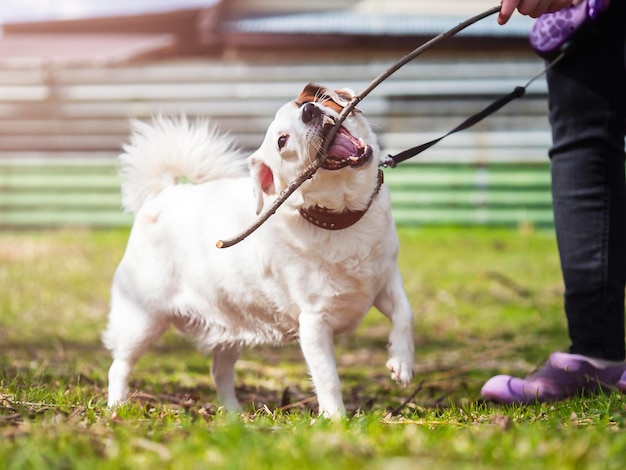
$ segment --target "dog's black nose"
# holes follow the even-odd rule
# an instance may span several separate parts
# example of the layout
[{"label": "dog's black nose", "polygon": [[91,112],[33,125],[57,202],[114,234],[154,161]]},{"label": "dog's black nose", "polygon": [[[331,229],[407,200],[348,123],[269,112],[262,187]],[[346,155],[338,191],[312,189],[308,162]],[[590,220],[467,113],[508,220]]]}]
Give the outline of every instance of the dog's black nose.
[{"label": "dog's black nose", "polygon": [[301,115],[303,123],[307,123],[315,119],[321,117],[322,113],[321,109],[311,102],[307,102],[309,103],[304,104],[302,108],[302,115]]}]

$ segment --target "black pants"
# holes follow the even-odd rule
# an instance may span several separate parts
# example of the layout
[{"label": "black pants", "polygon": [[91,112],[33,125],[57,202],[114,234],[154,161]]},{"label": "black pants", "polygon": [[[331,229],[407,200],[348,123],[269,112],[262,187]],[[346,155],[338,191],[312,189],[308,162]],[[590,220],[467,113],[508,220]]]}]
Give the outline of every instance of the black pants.
[{"label": "black pants", "polygon": [[550,152],[555,225],[565,287],[565,308],[571,341],[570,353],[623,361],[625,356],[624,335],[624,292],[626,281],[626,196],[624,139],[626,132],[626,1],[613,0],[610,9],[583,42],[548,74],[550,114],[554,144]]}]

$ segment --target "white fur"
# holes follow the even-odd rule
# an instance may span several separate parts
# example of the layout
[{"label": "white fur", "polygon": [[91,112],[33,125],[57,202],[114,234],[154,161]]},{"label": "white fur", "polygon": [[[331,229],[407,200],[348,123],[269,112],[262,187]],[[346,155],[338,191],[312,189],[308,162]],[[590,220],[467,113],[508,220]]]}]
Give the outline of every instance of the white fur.
[{"label": "white fur", "polygon": [[[366,208],[376,187],[378,150],[372,131],[360,115],[351,115],[344,126],[375,149],[375,161],[362,167],[332,171],[321,169],[278,209],[275,215],[244,241],[230,248],[217,249],[214,242],[240,232],[255,220],[257,209],[269,202],[312,161],[320,141],[312,123],[304,123],[297,105],[292,101],[279,109],[260,148],[248,159],[253,177],[241,172],[244,160],[233,148],[231,140],[208,129],[206,122],[191,125],[185,118],[172,119],[158,118],[151,124],[135,123],[131,142],[121,154],[124,207],[136,215],[125,254],[114,276],[109,324],[102,337],[114,360],[109,371],[109,407],[127,400],[129,374],[144,350],[171,325],[192,337],[201,348],[213,352],[212,374],[220,401],[228,410],[240,410],[234,387],[234,366],[242,346],[299,339],[316,390],[320,414],[334,417],[345,412],[333,351],[333,335],[353,330],[373,305],[391,320],[388,366],[393,379],[406,386],[412,378],[414,365],[413,317],[396,264],[398,246],[387,189],[384,185],[364,217],[355,226],[332,232],[310,225],[297,211],[298,207],[319,204],[335,210]],[[262,170],[271,169],[271,185],[261,185],[258,178]],[[287,144],[279,152],[277,138],[288,134]],[[185,176],[195,184],[175,184],[178,176]],[[337,114],[319,105],[328,114]]]}]

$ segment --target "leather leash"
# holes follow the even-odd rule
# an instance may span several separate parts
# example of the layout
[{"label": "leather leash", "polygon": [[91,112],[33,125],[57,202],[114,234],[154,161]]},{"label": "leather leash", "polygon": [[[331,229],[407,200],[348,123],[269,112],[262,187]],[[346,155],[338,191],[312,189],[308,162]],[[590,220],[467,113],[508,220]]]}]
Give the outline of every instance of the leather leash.
[{"label": "leather leash", "polygon": [[453,134],[467,129],[473,126],[487,117],[493,114],[512,101],[525,95],[527,88],[536,80],[544,75],[544,74],[564,57],[563,52],[554,59],[538,74],[530,79],[525,85],[516,87],[512,92],[497,99],[482,110],[468,118],[449,132],[438,138],[403,151],[395,155],[387,155],[379,164],[380,167],[388,168],[386,167],[394,168],[400,163],[405,161],[419,154],[433,146],[445,138]]}]

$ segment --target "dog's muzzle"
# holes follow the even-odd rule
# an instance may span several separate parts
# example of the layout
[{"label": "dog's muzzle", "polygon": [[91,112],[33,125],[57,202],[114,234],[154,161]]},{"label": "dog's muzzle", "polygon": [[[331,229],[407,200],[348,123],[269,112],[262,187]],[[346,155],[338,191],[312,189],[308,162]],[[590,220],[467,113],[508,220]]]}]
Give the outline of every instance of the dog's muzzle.
[{"label": "dog's muzzle", "polygon": [[[327,155],[321,165],[322,168],[328,170],[338,170],[346,167],[357,168],[369,163],[373,157],[373,150],[371,146],[366,144],[360,139],[352,135],[345,127],[341,126],[338,130],[327,150]],[[334,117],[328,115],[318,106],[310,102],[303,104],[301,111],[301,119],[306,124],[313,122],[325,127],[326,125],[333,126],[336,122]]]}]

